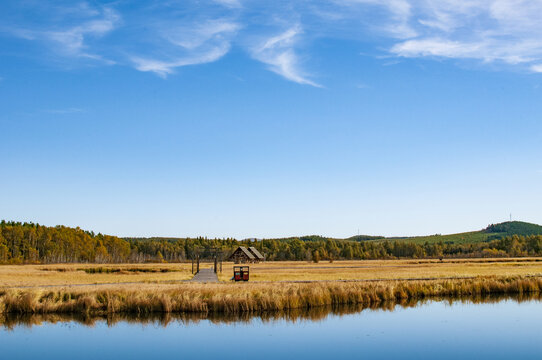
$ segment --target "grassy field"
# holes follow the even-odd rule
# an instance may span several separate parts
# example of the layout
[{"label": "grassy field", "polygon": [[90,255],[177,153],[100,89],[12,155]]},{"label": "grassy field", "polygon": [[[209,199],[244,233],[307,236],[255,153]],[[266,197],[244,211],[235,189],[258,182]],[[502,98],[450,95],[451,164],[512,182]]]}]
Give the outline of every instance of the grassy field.
[{"label": "grassy field", "polygon": [[[450,259],[442,261],[434,260],[376,260],[321,262],[317,264],[305,262],[271,262],[256,264],[250,264],[250,281],[300,281],[323,280],[357,280],[390,279],[437,278],[484,276],[521,276],[542,274],[542,258],[511,258],[509,259]],[[232,276],[233,271],[231,263],[224,263],[222,272],[219,276],[220,281],[228,281]]]},{"label": "grassy field", "polygon": [[115,265],[89,264],[55,264],[53,265],[0,265],[0,287],[25,286],[23,287],[36,286],[95,284],[120,283],[129,283],[138,282],[142,283],[187,280],[192,278],[191,264],[119,264]]},{"label": "grassy field", "polygon": [[[321,262],[317,264],[306,262],[269,262],[257,264],[250,264],[251,282],[342,280],[365,280],[384,279],[397,280],[406,279],[487,276],[513,276],[542,275],[542,258],[508,258],[506,259],[448,259],[443,261],[433,260],[378,260]],[[190,263],[172,264],[111,264],[105,265],[87,264],[19,265],[0,265],[0,287],[28,287],[103,284],[163,284],[179,282],[192,278]],[[221,282],[229,282],[233,273],[233,263],[223,263],[223,272],[218,274]],[[211,263],[201,263],[202,268],[212,267]]]}]

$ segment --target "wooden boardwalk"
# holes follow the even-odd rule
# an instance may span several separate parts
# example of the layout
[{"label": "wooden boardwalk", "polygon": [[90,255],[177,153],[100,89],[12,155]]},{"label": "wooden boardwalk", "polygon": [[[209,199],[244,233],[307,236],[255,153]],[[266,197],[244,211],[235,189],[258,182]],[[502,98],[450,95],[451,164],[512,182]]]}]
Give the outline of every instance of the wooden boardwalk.
[{"label": "wooden boardwalk", "polygon": [[210,268],[204,269],[200,269],[200,271],[189,281],[196,282],[204,283],[213,282],[218,282],[218,278],[212,267]]}]

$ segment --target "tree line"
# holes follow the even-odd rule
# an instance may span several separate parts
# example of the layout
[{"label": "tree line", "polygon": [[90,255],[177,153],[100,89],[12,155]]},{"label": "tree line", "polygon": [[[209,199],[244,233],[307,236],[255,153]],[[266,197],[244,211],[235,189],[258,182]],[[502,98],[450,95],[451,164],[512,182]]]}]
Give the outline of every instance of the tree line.
[{"label": "tree line", "polygon": [[317,236],[298,237],[279,239],[250,240],[193,238],[121,238],[63,226],[49,227],[38,224],[0,221],[0,263],[71,263],[176,262],[187,261],[198,255],[202,258],[211,258],[217,251],[225,258],[239,246],[254,246],[269,260],[331,261],[336,260],[371,259],[488,257],[507,257],[542,256],[542,235],[519,236],[513,235],[485,242],[470,244],[436,243],[417,244],[403,240],[363,239],[350,240],[334,239]]}]

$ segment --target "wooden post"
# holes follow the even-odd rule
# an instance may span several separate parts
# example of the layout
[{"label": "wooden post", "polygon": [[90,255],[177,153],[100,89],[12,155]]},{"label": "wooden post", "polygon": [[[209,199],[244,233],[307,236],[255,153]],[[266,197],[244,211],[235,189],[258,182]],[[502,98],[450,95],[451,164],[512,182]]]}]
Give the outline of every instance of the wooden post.
[{"label": "wooden post", "polygon": [[200,259],[198,254],[197,257],[197,272],[195,273],[199,273],[200,267]]},{"label": "wooden post", "polygon": [[218,259],[217,256],[215,256],[214,261],[214,273],[218,273],[217,272]]}]

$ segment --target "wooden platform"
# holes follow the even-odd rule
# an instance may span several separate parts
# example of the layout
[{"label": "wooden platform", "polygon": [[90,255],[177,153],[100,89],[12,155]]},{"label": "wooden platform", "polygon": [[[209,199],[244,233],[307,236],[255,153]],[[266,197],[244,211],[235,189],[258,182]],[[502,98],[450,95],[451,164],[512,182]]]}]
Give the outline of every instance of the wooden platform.
[{"label": "wooden platform", "polygon": [[200,271],[189,281],[196,282],[206,283],[209,282],[218,282],[218,278],[212,267],[210,268],[204,269],[200,269]]}]

